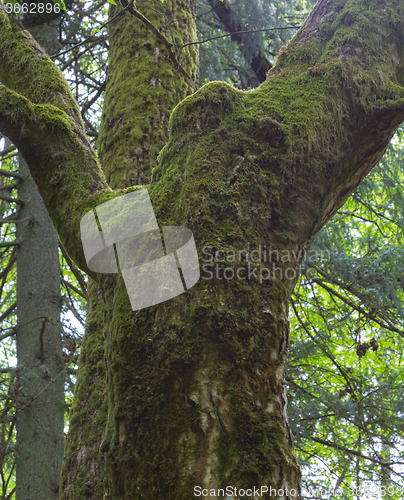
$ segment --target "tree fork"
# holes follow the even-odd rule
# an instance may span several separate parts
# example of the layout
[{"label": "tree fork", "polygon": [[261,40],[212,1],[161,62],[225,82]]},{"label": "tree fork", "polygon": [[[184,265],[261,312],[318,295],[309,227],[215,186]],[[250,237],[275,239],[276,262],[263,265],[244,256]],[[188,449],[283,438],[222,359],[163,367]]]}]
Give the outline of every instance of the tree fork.
[{"label": "tree fork", "polygon": [[[108,421],[100,452],[105,459],[108,478],[105,490],[111,499],[188,499],[196,485],[213,490],[231,485],[243,488],[265,485],[283,491],[288,488],[290,498],[300,498],[300,472],[293,453],[287,421],[283,382],[288,344],[287,308],[300,259],[255,262],[247,252],[266,247],[285,255],[297,255],[350,195],[383,154],[398,125],[404,120],[404,95],[402,71],[404,8],[400,0],[320,0],[299,32],[282,52],[261,88],[244,94],[221,82],[210,83],[178,105],[170,118],[170,140],[160,155],[149,189],[159,225],[185,225],[193,230],[201,262],[226,267],[228,276],[239,275],[246,279],[225,279],[207,267],[199,284],[182,296],[136,313],[132,312],[121,277],[98,276],[99,317],[103,319],[108,387]],[[74,151],[70,153],[61,185],[48,180],[59,171],[47,138],[31,132],[36,118],[44,121],[44,110],[13,96],[25,121],[24,142],[5,103],[11,94],[0,92],[0,126],[20,148],[44,192],[51,215],[61,189],[66,209],[73,215],[73,222],[58,222],[59,233],[65,233],[66,250],[77,258],[81,250],[69,235],[86,210],[83,201],[72,211],[77,195],[67,181],[71,169],[80,177],[93,168],[93,155],[75,171]],[[94,188],[86,183],[80,194],[89,207],[118,194],[103,188],[102,175],[97,173]],[[29,154],[33,136],[45,150],[49,159],[47,173],[37,167],[35,157]],[[93,497],[94,484],[74,484],[69,499]],[[241,255],[239,261],[213,262],[216,255]],[[53,136],[60,146],[74,140],[74,134]],[[0,74],[18,69],[11,61],[11,68],[0,63]],[[264,276],[266,266],[275,273],[267,280]],[[5,31],[0,30],[0,49]],[[24,47],[31,42],[19,39]],[[6,81],[12,90],[12,78]]]}]

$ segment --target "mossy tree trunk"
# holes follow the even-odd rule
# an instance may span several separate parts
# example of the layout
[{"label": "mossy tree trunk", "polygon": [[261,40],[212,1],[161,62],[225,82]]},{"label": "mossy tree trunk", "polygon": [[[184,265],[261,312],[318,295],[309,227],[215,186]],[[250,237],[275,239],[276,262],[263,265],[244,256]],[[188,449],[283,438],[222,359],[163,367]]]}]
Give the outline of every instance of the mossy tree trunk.
[{"label": "mossy tree trunk", "polygon": [[[177,103],[195,90],[197,84],[198,50],[195,46],[183,53],[180,61],[191,77],[190,81],[177,73],[167,55],[165,49],[150,30],[138,20],[126,14],[109,26],[109,59],[107,85],[103,109],[103,117],[98,142],[98,151],[108,183],[115,188],[122,189],[132,185],[149,183],[152,169],[157,165],[157,155],[169,139],[169,116]],[[105,365],[105,340],[111,327],[112,317],[100,303],[101,291],[100,286],[90,278],[86,329],[80,361],[80,374],[76,384],[74,404],[71,413],[70,429],[67,440],[62,482],[63,498],[74,499],[83,499],[83,484],[87,484],[84,493],[94,500],[103,499],[108,487],[106,482],[105,457],[99,450],[105,435],[108,410],[107,387],[107,371]],[[167,15],[174,25],[177,45],[196,40],[195,19],[195,2],[167,1],[163,4],[157,0],[150,5]],[[170,41],[170,31],[164,17],[150,9],[141,9],[147,17]],[[117,14],[117,8],[110,7],[110,18]]]},{"label": "mossy tree trunk", "polygon": [[[403,55],[404,6],[400,0],[321,0],[290,44],[284,48],[266,81],[256,91],[243,93],[224,83],[212,82],[179,103],[170,119],[170,136],[152,176],[149,190],[159,225],[183,225],[193,230],[202,264],[214,264],[213,269],[205,267],[201,281],[188,292],[170,301],[133,313],[123,281],[120,276],[94,275],[93,289],[97,296],[83,349],[76,401],[72,416],[73,431],[97,414],[97,407],[89,405],[84,383],[90,384],[101,352],[106,357],[101,369],[108,379],[98,394],[98,401],[107,401],[106,424],[86,480],[73,478],[65,485],[63,498],[155,499],[189,499],[197,485],[212,490],[233,486],[246,489],[263,486],[283,491],[270,497],[279,499],[287,488],[289,498],[300,498],[300,472],[294,454],[287,419],[283,382],[288,344],[288,305],[300,260],[294,258],[344,202],[381,157],[398,125],[404,120]],[[137,127],[124,118],[121,102],[116,105],[129,145],[129,149],[107,149],[108,119],[119,143],[113,99],[106,103],[103,130],[106,138],[99,150],[111,187],[107,183],[97,156],[86,141],[79,112],[64,80],[27,34],[19,32],[1,11],[0,16],[0,79],[7,87],[0,87],[0,130],[17,145],[29,165],[65,247],[83,270],[87,270],[80,242],[79,222],[89,209],[122,194],[121,186],[147,179],[143,169],[149,159],[139,151],[130,159],[130,130]],[[67,452],[81,458],[92,451],[88,432],[78,436],[79,447]],[[108,163],[109,156],[128,160],[125,165]],[[117,45],[126,45],[131,37],[117,35]],[[270,263],[267,254],[256,260],[258,250],[272,250]],[[207,262],[211,254],[226,262]],[[95,330],[103,323],[101,343]]]}]

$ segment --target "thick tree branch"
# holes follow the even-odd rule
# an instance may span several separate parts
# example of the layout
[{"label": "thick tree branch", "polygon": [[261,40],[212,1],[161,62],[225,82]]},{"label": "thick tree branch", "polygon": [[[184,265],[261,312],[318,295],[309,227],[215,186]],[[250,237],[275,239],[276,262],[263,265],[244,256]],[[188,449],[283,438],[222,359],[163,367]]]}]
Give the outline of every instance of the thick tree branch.
[{"label": "thick tree branch", "polygon": [[[63,76],[56,66],[28,33],[22,29],[15,20],[7,15],[2,4],[0,4],[0,81],[6,86],[0,87],[0,129],[18,148],[29,166],[57,230],[63,233],[61,238],[67,251],[84,271],[88,272],[83,254],[79,229],[79,221],[91,204],[96,205],[99,196],[116,196],[108,187],[99,165],[98,159],[86,136],[79,108]],[[60,231],[69,226],[68,232]]]},{"label": "thick tree branch", "polygon": [[[83,254],[79,230],[79,222],[91,203],[96,203],[99,195],[116,196],[108,188],[100,168],[96,155],[89,144],[81,127],[81,117],[78,123],[74,110],[68,113],[51,104],[34,104],[26,98],[3,86],[0,90],[0,128],[19,149],[32,170],[33,176],[39,188],[55,225],[56,229],[62,233],[61,239],[65,241],[65,246],[68,252],[83,269],[88,272]],[[66,233],[60,229],[69,226],[70,237],[66,240]],[[46,56],[33,54],[33,58]]]},{"label": "thick tree branch", "polygon": [[[231,33],[231,39],[241,44],[241,48],[242,52],[245,52],[244,46],[248,39],[248,31],[243,21],[239,18],[233,15],[231,10],[231,6],[227,0],[209,0],[209,3],[228,33]],[[254,55],[250,63],[252,69],[256,75],[260,83],[265,81],[267,72],[271,69],[272,65],[266,56],[258,51]]]},{"label": "thick tree branch", "polygon": [[[52,104],[70,116],[78,128],[83,128],[83,125],[78,105],[74,99],[66,82],[62,75],[54,64],[30,34],[14,19],[8,16],[5,10],[4,5],[0,3],[0,80],[2,84],[22,95],[35,104]],[[30,78],[25,77],[29,74]]]}]

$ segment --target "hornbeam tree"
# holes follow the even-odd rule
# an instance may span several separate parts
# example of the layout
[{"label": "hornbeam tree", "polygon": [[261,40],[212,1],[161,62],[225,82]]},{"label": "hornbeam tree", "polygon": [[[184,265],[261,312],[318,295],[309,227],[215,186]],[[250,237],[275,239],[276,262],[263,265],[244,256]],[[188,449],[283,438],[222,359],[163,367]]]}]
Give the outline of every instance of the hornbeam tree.
[{"label": "hornbeam tree", "polygon": [[[156,31],[133,37],[134,22],[146,22],[138,11],[123,1],[127,11],[111,22],[110,65],[97,154],[87,140],[80,112],[61,73],[31,37],[0,7],[0,131],[18,147],[29,167],[65,249],[81,269],[91,275],[90,306],[66,448],[61,495],[64,499],[189,499],[196,485],[207,489],[211,498],[223,497],[218,488],[273,488],[271,498],[301,499],[300,476],[288,423],[284,379],[289,339],[288,308],[303,250],[383,155],[394,132],[404,119],[404,6],[401,0],[320,0],[291,42],[282,49],[264,84],[252,92],[242,92],[222,82],[211,82],[181,101],[170,116],[168,141],[155,163],[150,152],[165,136],[151,133],[154,120],[165,122],[171,103],[191,93],[196,76],[195,45],[188,45],[176,54],[176,48],[195,41],[194,11],[188,2],[166,0],[160,7],[167,15],[152,19],[153,10],[144,10]],[[133,189],[133,184],[146,184],[160,226],[185,226],[192,229],[203,268],[200,282],[185,293],[169,301],[133,312],[121,275],[94,274],[87,267],[80,238],[80,220],[88,211]],[[143,106],[154,92],[154,116]],[[168,43],[168,21],[174,31],[175,44]],[[140,87],[136,76],[141,72],[148,75]],[[132,148],[140,140],[144,147]]]}]

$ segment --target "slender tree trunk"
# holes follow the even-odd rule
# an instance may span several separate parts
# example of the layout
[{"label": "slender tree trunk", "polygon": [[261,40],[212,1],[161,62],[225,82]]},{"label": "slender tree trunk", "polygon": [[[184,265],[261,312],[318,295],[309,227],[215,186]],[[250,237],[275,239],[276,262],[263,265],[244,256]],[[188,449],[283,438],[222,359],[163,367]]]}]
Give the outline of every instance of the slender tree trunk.
[{"label": "slender tree trunk", "polygon": [[31,218],[31,222],[25,222],[17,225],[17,238],[23,240],[17,251],[17,314],[19,327],[17,329],[17,366],[19,383],[16,426],[17,432],[16,459],[16,500],[57,500],[59,496],[60,475],[63,456],[65,403],[64,398],[64,380],[60,320],[61,299],[60,294],[60,270],[58,246],[58,237],[26,164],[22,157],[19,157],[19,173],[24,177],[19,186],[19,197],[25,203],[19,212],[20,219]]},{"label": "slender tree trunk", "polygon": [[[61,360],[61,331],[59,325],[61,308],[60,285],[60,269],[58,243],[58,236],[48,215],[25,161],[19,156],[20,171],[24,178],[19,187],[19,196],[25,202],[19,216],[32,218],[32,222],[17,226],[17,235],[24,240],[17,253],[17,315],[19,324],[25,324],[17,331],[17,355],[23,407],[31,397],[36,397],[51,382],[43,395],[17,413],[17,443],[16,496],[17,500],[30,500],[34,498],[55,499],[59,498],[59,487],[63,453],[64,427],[64,374],[60,372],[64,366]],[[44,36],[43,46],[51,53],[55,51],[54,44],[58,42],[55,27],[34,28],[37,37]]]}]

